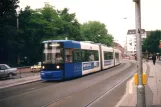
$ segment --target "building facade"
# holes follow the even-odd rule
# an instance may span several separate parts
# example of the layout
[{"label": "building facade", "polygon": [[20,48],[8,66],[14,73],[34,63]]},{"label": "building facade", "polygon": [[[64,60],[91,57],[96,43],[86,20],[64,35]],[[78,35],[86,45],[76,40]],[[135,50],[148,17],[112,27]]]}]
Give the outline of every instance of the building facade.
[{"label": "building facade", "polygon": [[[129,56],[133,56],[132,55],[136,54],[136,30],[135,29],[131,29],[129,30],[128,30],[126,38],[125,51],[124,55],[125,54]],[[145,29],[141,29],[141,35],[142,41],[147,37],[147,33],[146,33]]]},{"label": "building facade", "polygon": [[120,50],[121,52],[122,58],[124,53],[124,48],[118,43],[114,42],[114,48]]}]

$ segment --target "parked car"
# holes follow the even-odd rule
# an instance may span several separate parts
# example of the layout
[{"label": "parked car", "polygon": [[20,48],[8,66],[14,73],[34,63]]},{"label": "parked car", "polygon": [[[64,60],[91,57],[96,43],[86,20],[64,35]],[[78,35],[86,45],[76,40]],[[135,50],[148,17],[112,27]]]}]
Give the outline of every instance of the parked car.
[{"label": "parked car", "polygon": [[152,60],[152,57],[150,56],[147,58],[150,60]]},{"label": "parked car", "polygon": [[34,72],[42,70],[41,69],[41,62],[37,62],[39,63],[32,66],[31,67],[31,72]]},{"label": "parked car", "polygon": [[17,68],[12,68],[6,64],[0,64],[0,78],[9,78],[7,77],[11,78],[12,78],[12,77],[17,75]]}]

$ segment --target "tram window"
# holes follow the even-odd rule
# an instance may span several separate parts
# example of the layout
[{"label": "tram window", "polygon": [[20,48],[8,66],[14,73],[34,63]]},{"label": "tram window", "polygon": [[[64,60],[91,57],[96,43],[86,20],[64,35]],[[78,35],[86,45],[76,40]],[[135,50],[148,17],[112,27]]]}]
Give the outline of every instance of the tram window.
[{"label": "tram window", "polygon": [[108,60],[108,53],[106,52],[104,52],[104,59],[107,60]]},{"label": "tram window", "polygon": [[90,60],[89,55],[90,57],[90,53],[89,50],[82,50],[82,61],[86,62]]},{"label": "tram window", "polygon": [[113,59],[113,53],[111,52],[105,52],[104,50],[104,59],[107,60]]},{"label": "tram window", "polygon": [[109,59],[113,59],[113,53],[111,52],[109,52]]},{"label": "tram window", "polygon": [[94,51],[89,51],[89,61],[94,61],[95,60]]},{"label": "tram window", "polygon": [[73,54],[72,56],[73,50],[74,49],[65,49],[65,62],[68,63],[72,62],[73,58],[72,59]]},{"label": "tram window", "polygon": [[116,60],[119,60],[119,53],[115,53]]},{"label": "tram window", "polygon": [[99,61],[99,58],[98,51],[94,51],[94,57],[95,61]]},{"label": "tram window", "polygon": [[53,64],[64,63],[63,56],[64,56],[63,53],[64,53],[63,49],[64,51],[63,46],[61,43],[47,43],[46,45],[45,43],[44,56],[44,62],[43,60],[44,64]]},{"label": "tram window", "polygon": [[74,55],[74,61],[77,62],[83,62],[94,61],[98,61],[99,59],[98,51],[90,50],[74,50],[73,57]]},{"label": "tram window", "polygon": [[73,57],[74,55],[74,61],[77,62],[81,62],[82,60],[82,55],[81,50],[76,50],[78,49],[74,50]]}]

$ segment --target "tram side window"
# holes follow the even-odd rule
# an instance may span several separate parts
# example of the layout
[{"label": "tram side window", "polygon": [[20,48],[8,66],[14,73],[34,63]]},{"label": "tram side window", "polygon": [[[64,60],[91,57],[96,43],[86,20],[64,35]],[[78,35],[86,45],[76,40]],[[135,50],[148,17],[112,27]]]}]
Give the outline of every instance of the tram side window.
[{"label": "tram side window", "polygon": [[99,56],[98,51],[94,51],[94,57],[95,61],[99,61]]},{"label": "tram side window", "polygon": [[72,62],[73,58],[72,59],[73,54],[72,56],[73,50],[71,49],[65,49],[65,62],[68,63]]},{"label": "tram side window", "polygon": [[99,59],[98,51],[92,50],[82,50],[82,61],[88,62],[89,61],[98,61]]},{"label": "tram side window", "polygon": [[105,52],[104,50],[104,59],[107,60],[113,59],[113,53],[111,52]]},{"label": "tram side window", "polygon": [[116,60],[119,60],[119,53],[115,53]]},{"label": "tram side window", "polygon": [[109,59],[108,56],[108,52],[104,52],[104,60],[108,60]]},{"label": "tram side window", "polygon": [[74,55],[74,61],[77,62],[83,62],[94,61],[98,61],[99,59],[98,51],[90,50],[74,50],[73,57]]},{"label": "tram side window", "polygon": [[89,50],[82,50],[82,61],[84,62],[88,62],[90,59],[90,55]]},{"label": "tram side window", "polygon": [[94,51],[90,50],[92,51],[89,51],[89,61],[95,61]]},{"label": "tram side window", "polygon": [[81,50],[77,50],[79,49],[75,50],[74,49],[73,57],[74,55],[74,60],[72,61],[77,62],[81,62],[82,60],[82,55]]},{"label": "tram side window", "polygon": [[109,52],[109,59],[113,59],[113,53],[111,52]]}]

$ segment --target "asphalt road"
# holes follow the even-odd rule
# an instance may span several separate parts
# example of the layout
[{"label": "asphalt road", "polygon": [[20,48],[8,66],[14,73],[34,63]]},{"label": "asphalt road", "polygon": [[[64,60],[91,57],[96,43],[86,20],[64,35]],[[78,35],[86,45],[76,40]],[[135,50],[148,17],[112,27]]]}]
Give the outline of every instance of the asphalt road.
[{"label": "asphalt road", "polygon": [[0,105],[3,107],[40,107],[44,106],[57,107],[98,107],[114,107],[114,106],[121,98],[125,91],[126,85],[126,83],[128,79],[121,83],[119,82],[122,81],[126,78],[136,69],[136,65],[135,64],[130,62],[126,62],[116,67],[103,71],[99,72],[79,78],[62,82],[36,82],[31,84],[27,84],[13,87],[2,89],[0,91]]}]

